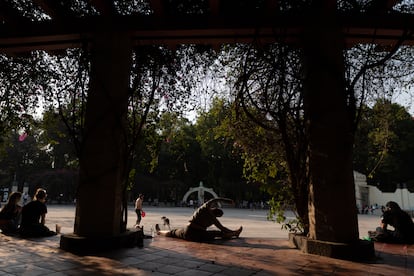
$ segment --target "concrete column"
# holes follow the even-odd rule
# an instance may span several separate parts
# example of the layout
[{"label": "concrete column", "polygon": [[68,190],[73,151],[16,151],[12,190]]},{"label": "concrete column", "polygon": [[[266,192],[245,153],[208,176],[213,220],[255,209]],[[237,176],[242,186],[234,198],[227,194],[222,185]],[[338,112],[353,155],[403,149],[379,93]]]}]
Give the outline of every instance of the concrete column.
[{"label": "concrete column", "polygon": [[340,27],[336,23],[334,14],[327,11],[314,11],[315,19],[306,26],[303,43],[304,49],[305,80],[304,84],[305,94],[305,115],[310,137],[309,171],[310,175],[309,222],[310,222],[309,239],[333,242],[350,243],[359,239],[352,161],[353,137],[352,118],[347,107],[348,98],[345,89],[343,52],[345,47]]},{"label": "concrete column", "polygon": [[131,60],[131,42],[127,34],[109,30],[106,27],[105,32],[97,33],[93,39],[92,48],[92,63],[85,126],[85,132],[83,138],[80,159],[80,177],[78,191],[74,234],[85,237],[103,237],[119,235],[121,231],[122,205],[122,175],[126,160],[125,153],[126,116]]}]

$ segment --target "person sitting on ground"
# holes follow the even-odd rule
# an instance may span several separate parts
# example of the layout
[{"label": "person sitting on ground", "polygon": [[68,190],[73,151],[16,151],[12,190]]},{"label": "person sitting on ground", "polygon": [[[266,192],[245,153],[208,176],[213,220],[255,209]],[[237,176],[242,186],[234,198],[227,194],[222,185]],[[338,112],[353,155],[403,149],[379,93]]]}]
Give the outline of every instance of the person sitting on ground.
[{"label": "person sitting on ground", "polygon": [[47,211],[47,208],[45,204],[47,195],[46,190],[38,188],[34,197],[34,200],[25,205],[22,210],[22,214],[20,230],[20,234],[24,237],[40,237],[51,236],[56,235],[56,232],[50,230],[45,224],[45,219]]},{"label": "person sitting on ground", "polygon": [[[369,234],[371,238],[375,241],[390,243],[403,243],[414,244],[414,223],[412,219],[409,214],[402,210],[398,204],[394,201],[390,201],[386,204],[381,221],[381,226],[376,229],[376,231],[370,231]],[[392,226],[395,229],[393,230],[388,229],[388,225]]]},{"label": "person sitting on ground", "polygon": [[22,207],[18,203],[20,202],[22,195],[20,192],[13,192],[10,196],[7,203],[3,207],[0,212],[0,230],[5,234],[12,234],[16,233],[20,224],[21,214]]},{"label": "person sitting on ground", "polygon": [[[214,240],[216,238],[229,239],[238,237],[242,231],[242,227],[234,231],[223,226],[217,218],[223,216],[223,210],[215,206],[220,202],[227,202],[233,204],[233,200],[225,198],[215,198],[206,202],[195,211],[187,226],[183,228],[168,230],[160,230],[159,224],[156,224],[156,230],[158,235],[163,235],[169,237],[179,238],[190,241],[202,242]],[[214,224],[219,230],[208,230],[206,229]]]}]

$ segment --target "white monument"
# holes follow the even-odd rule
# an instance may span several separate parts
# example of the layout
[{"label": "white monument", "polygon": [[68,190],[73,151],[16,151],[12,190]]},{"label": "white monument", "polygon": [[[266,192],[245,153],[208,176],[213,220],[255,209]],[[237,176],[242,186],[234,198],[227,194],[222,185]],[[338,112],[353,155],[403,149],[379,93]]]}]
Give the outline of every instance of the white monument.
[{"label": "white monument", "polygon": [[212,188],[210,188],[204,187],[202,181],[200,181],[200,183],[198,187],[194,187],[190,188],[184,196],[182,201],[185,202],[187,202],[187,200],[191,193],[197,192],[198,200],[198,204],[200,205],[204,203],[204,193],[206,192],[211,194],[215,198],[217,198],[218,197],[216,193],[214,192]]}]

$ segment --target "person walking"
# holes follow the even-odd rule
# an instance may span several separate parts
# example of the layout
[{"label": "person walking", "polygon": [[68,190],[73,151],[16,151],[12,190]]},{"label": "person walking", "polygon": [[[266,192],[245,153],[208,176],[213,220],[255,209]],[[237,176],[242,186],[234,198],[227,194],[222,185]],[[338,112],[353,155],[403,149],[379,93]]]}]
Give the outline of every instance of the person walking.
[{"label": "person walking", "polygon": [[142,219],[142,208],[143,204],[144,196],[143,194],[139,194],[139,195],[135,202],[135,211],[137,215],[137,218],[135,227],[139,227]]}]

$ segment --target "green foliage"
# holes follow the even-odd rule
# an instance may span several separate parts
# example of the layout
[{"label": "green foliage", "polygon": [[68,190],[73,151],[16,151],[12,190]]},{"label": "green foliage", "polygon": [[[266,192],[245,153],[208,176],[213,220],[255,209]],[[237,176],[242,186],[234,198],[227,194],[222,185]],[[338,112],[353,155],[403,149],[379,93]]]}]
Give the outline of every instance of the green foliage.
[{"label": "green foliage", "polygon": [[[88,87],[88,74],[89,66],[86,55],[80,50],[67,50],[62,56],[49,54],[42,51],[35,51],[24,57],[12,57],[0,56],[1,69],[0,76],[0,106],[2,113],[0,114],[1,136],[4,142],[0,158],[0,162],[4,164],[2,172],[6,176],[3,186],[8,187],[15,174],[20,190],[26,182],[30,185],[31,192],[38,185],[47,188],[50,198],[56,197],[63,193],[68,201],[74,196],[76,183],[76,173],[72,170],[77,169],[79,164],[77,156],[81,140],[86,99],[86,91]],[[21,132],[26,132],[28,136],[24,141],[13,142]],[[38,120],[40,111],[44,111],[43,120]],[[26,153],[20,153],[22,149]]]},{"label": "green foliage", "polygon": [[198,138],[203,145],[204,155],[209,156],[209,155],[216,156],[221,145],[226,145],[227,152],[231,152],[234,158],[237,156],[239,164],[243,165],[242,175],[251,186],[260,185],[261,192],[271,198],[269,202],[270,208],[267,219],[282,223],[283,227],[296,226],[290,231],[301,229],[302,222],[298,219],[292,219],[286,221],[284,215],[286,209],[294,209],[294,199],[291,187],[288,180],[287,167],[285,159],[284,150],[280,135],[276,132],[264,128],[247,118],[246,114],[242,113],[237,113],[231,104],[226,103],[223,99],[214,99],[210,112],[201,114],[197,122],[197,126],[200,127],[201,121],[205,126],[202,130],[203,135]]},{"label": "green foliage", "polygon": [[287,219],[285,215],[285,210],[290,207],[283,205],[284,199],[280,200],[273,197],[269,202],[270,209],[269,210],[267,218],[269,220],[274,221],[280,224],[282,229],[294,233],[303,233],[305,229],[304,230],[303,222],[299,219],[297,213],[295,218],[291,218]]},{"label": "green foliage", "polygon": [[307,150],[308,144],[304,114],[301,57],[300,51],[283,44],[275,44],[264,47],[242,46],[233,51],[227,60],[227,64],[240,64],[233,73],[231,77],[234,81],[235,112],[232,117],[232,134],[244,153],[244,175],[251,181],[256,181],[266,189],[271,186],[278,187],[278,181],[283,180],[284,189],[274,189],[274,198],[283,201],[273,207],[281,213],[286,206],[291,206],[297,213],[299,221],[306,235],[308,224],[308,211],[307,206],[309,181],[307,175]]},{"label": "green foliage", "polygon": [[406,184],[410,189],[414,189],[414,174],[410,165],[414,160],[414,122],[410,114],[401,106],[385,100],[378,100],[375,105],[371,108],[366,107],[356,138],[354,154],[355,166],[358,171],[367,175],[369,184],[376,185],[383,191],[394,191],[399,185]]},{"label": "green foliage", "polygon": [[135,180],[136,175],[136,171],[135,169],[131,169],[129,173],[128,179],[127,190],[128,191],[132,190],[133,185]]},{"label": "green foliage", "polygon": [[275,132],[267,130],[248,120],[243,121],[241,113],[232,125],[231,131],[236,138],[236,142],[242,152],[242,156],[244,163],[243,175],[250,183],[260,183],[261,190],[270,195],[269,208],[268,219],[281,223],[283,228],[292,231],[304,230],[302,221],[298,218],[290,219],[286,222],[285,211],[289,209],[295,211],[295,204],[293,191],[289,181],[288,170],[283,148],[283,144],[278,136]]},{"label": "green foliage", "polygon": [[[234,186],[238,186],[245,185],[241,175],[243,162],[241,158],[241,153],[235,143],[228,131],[227,126],[231,112],[230,106],[222,99],[214,98],[209,112],[200,112],[196,124],[197,137],[196,138],[200,145],[204,163],[211,169],[204,176],[204,181],[226,196],[233,193],[237,200],[242,200],[245,195],[241,193],[247,189],[242,187],[239,194],[234,192]],[[260,195],[257,195],[255,200],[260,200]],[[250,199],[254,200],[252,195]]]},{"label": "green foliage", "polygon": [[50,108],[43,113],[43,120],[39,123],[42,130],[39,136],[38,143],[40,147],[44,149],[47,154],[50,155],[50,159],[53,160],[53,167],[58,168],[71,168],[76,169],[79,164],[75,144],[69,130],[62,120],[62,119],[58,112]]},{"label": "green foliage", "polygon": [[0,107],[1,111],[0,118],[1,126],[4,131],[21,127],[26,127],[29,123],[26,119],[28,114],[33,113],[38,106],[38,92],[36,88],[39,87],[36,78],[39,77],[35,59],[11,58],[1,55],[0,56],[0,68],[3,68],[0,72]]}]

